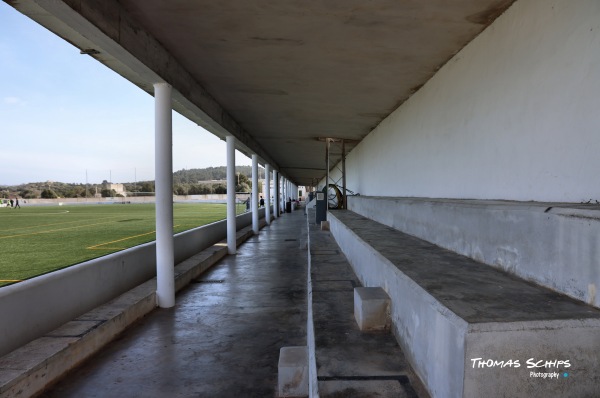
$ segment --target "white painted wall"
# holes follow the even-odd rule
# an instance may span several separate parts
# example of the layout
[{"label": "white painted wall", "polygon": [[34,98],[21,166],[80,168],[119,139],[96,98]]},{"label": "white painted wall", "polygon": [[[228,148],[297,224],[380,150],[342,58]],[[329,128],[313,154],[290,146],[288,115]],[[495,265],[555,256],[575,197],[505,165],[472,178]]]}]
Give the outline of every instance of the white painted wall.
[{"label": "white painted wall", "polygon": [[347,159],[348,188],[363,195],[384,196],[494,199],[579,202],[600,198],[600,160],[600,0],[518,0],[510,9],[442,68],[426,85],[386,119],[351,152]]}]

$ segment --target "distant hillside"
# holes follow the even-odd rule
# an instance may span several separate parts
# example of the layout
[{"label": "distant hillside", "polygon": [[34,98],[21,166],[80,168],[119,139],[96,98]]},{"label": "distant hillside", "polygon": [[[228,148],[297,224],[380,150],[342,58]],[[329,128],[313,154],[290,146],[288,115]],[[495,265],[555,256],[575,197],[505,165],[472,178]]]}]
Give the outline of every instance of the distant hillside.
[{"label": "distant hillside", "polygon": [[[174,184],[185,183],[196,183],[205,181],[222,180],[226,180],[226,173],[227,169],[226,166],[221,166],[217,167],[212,167],[201,169],[180,170],[175,172],[173,176],[173,180]],[[250,179],[252,172],[252,166],[236,166],[236,174],[241,173]],[[259,169],[259,179],[264,178],[264,170]]]},{"label": "distant hillside", "polygon": [[[115,196],[116,192],[106,189],[107,180],[98,183],[80,184],[57,182],[35,182],[12,186],[0,186],[0,198],[19,197],[27,199],[42,198],[71,197],[91,197],[97,192],[103,196]],[[173,177],[174,193],[179,195],[221,193],[226,193],[226,166],[181,170],[174,172]],[[237,181],[236,192],[249,192],[251,188],[251,176],[252,170],[251,166],[236,166]],[[138,181],[136,182],[124,182],[125,191],[131,194],[140,194],[154,192],[154,181]],[[259,169],[259,179],[264,178],[264,170]]]}]

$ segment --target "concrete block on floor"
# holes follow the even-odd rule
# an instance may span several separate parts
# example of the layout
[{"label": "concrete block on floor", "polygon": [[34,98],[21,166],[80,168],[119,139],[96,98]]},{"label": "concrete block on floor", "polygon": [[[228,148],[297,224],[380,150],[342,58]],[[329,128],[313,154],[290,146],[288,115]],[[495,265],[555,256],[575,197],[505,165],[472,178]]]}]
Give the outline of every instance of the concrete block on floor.
[{"label": "concrete block on floor", "polygon": [[358,287],[354,289],[354,315],[359,327],[361,331],[378,330],[389,330],[391,324],[390,317],[390,298],[382,287]]},{"label": "concrete block on floor", "polygon": [[279,397],[308,397],[309,384],[308,379],[309,375],[308,366],[308,348],[305,346],[296,346],[292,347],[281,347],[278,366],[278,391]]}]

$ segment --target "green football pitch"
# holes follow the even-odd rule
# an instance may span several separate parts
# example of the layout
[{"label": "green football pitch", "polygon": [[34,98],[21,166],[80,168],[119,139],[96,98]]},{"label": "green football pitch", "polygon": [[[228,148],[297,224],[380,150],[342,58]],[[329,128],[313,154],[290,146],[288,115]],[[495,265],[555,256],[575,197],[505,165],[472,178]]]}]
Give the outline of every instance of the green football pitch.
[{"label": "green football pitch", "polygon": [[[103,205],[42,206],[24,206],[20,209],[0,208],[0,287],[75,264],[155,240],[155,204],[107,204]],[[226,218],[226,204],[191,203],[175,203],[174,208],[174,234]],[[245,207],[238,205],[237,214],[243,213]]]}]

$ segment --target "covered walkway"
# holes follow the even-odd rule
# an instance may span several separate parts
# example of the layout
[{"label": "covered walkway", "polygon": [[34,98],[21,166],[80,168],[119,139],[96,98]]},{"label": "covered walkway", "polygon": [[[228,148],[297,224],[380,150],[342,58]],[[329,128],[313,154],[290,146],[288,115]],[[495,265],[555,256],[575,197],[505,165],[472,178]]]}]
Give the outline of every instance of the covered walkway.
[{"label": "covered walkway", "polygon": [[176,307],[168,309],[157,309],[126,331],[115,341],[44,393],[42,397],[271,397],[277,395],[277,367],[280,348],[284,346],[306,346],[306,273],[307,267],[306,220],[301,211],[283,216],[239,247],[237,255],[227,256],[176,296]]},{"label": "covered walkway", "polygon": [[[333,216],[329,221],[336,241],[364,284],[385,287],[397,312],[393,317],[406,357],[432,397],[511,396],[597,396],[600,335],[598,254],[600,245],[599,133],[600,117],[600,2],[596,0],[466,0],[456,4],[439,0],[416,1],[278,2],[259,1],[181,2],[117,0],[4,0],[11,5],[156,98],[156,175],[161,213],[157,243],[165,243],[156,258],[158,304],[165,308],[173,305],[171,250],[171,113],[172,109],[227,142],[229,203],[233,204],[235,149],[272,171],[277,203],[304,186],[327,191],[333,182],[357,194],[342,203],[360,216],[381,223],[375,236],[359,236]],[[306,273],[305,218],[297,212],[283,217],[240,249],[239,255],[227,258],[179,295],[175,309],[155,311],[46,396],[273,396],[276,388],[277,351],[282,346],[305,345],[304,317]],[[88,303],[123,284],[124,261],[143,268],[152,257],[137,251],[138,258],[110,257],[112,269],[82,266],[7,289],[0,307],[1,318],[13,320],[0,333],[7,352],[90,309],[75,304]],[[318,387],[339,384],[352,389],[358,378],[371,377],[407,391],[404,365],[400,360],[387,371],[353,372],[318,355]],[[314,288],[329,296],[349,296],[351,276],[324,279],[335,255],[323,253]],[[379,236],[396,236],[395,229],[482,263],[448,268],[461,260],[426,243],[408,256],[395,240],[384,247]],[[536,300],[522,301],[521,282],[499,286],[497,275],[484,267],[505,272],[550,291],[527,287]],[[229,254],[236,253],[234,213],[231,204],[227,226]],[[4,357],[8,377],[30,364],[13,360],[18,350]],[[589,305],[592,316],[563,320],[575,305]],[[561,390],[545,379],[561,363]],[[549,373],[535,372],[522,364],[537,357]],[[44,361],[31,379],[39,381],[53,370]],[[406,275],[412,274],[448,304],[441,302]],[[104,326],[95,317],[78,322],[99,329]],[[470,303],[460,316],[453,312],[466,297]],[[568,296],[556,307],[548,304],[555,294]],[[422,259],[435,259],[436,266],[418,267]],[[528,312],[537,315],[523,328],[521,322]],[[492,367],[474,367],[479,359],[491,361]],[[519,368],[496,367],[498,362],[517,363]],[[65,345],[82,334],[62,335]],[[489,288],[482,296],[478,280],[484,280]],[[317,344],[332,341],[316,332]],[[144,304],[153,305],[153,285]],[[361,339],[347,331],[350,344]]]},{"label": "covered walkway", "polygon": [[241,245],[236,255],[226,256],[179,293],[174,307],[167,309],[158,308],[129,328],[99,352],[42,393],[40,397],[278,397],[278,367],[280,348],[309,345],[307,338],[307,279],[309,244],[311,257],[312,295],[318,390],[321,397],[428,397],[392,335],[384,332],[361,332],[354,319],[353,304],[353,287],[361,285],[329,231],[322,231],[315,223],[314,211],[310,211],[307,219],[303,210],[286,214]]}]

